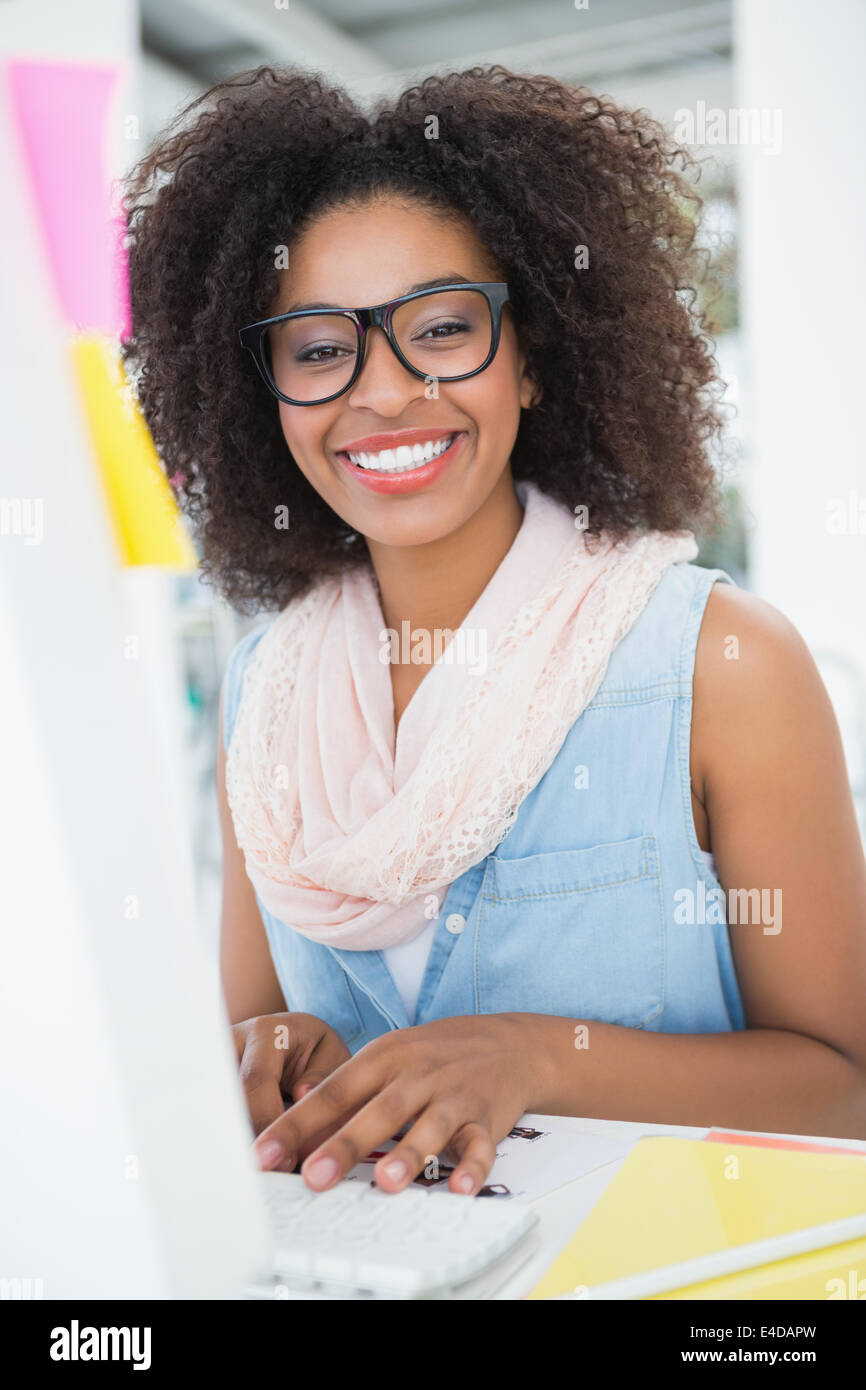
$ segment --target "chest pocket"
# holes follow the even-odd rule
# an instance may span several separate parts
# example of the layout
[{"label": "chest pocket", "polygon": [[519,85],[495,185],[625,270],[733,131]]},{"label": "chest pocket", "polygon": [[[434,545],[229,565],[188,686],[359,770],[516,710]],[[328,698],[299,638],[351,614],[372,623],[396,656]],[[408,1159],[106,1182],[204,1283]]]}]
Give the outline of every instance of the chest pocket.
[{"label": "chest pocket", "polygon": [[650,835],[576,850],[550,852],[513,859],[491,855],[483,889],[476,945],[476,996],[479,1012],[532,1012],[615,1023],[637,1028],[646,1027],[662,1011],[664,1000],[664,932],[657,841]]}]

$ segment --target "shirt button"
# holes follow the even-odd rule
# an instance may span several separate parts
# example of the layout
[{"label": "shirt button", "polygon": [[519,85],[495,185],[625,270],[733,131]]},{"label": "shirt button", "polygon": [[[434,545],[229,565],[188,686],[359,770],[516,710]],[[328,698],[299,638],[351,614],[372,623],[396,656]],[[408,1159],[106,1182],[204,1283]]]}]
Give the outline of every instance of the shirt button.
[{"label": "shirt button", "polygon": [[454,913],[447,917],[445,925],[448,932],[455,935],[462,933],[466,925],[466,919],[462,914]]}]

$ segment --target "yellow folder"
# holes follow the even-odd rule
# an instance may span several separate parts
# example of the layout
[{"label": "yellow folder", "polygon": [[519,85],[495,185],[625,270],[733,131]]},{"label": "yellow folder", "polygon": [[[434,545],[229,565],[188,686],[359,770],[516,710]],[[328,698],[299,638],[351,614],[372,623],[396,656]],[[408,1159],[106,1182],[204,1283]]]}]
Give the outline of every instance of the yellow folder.
[{"label": "yellow folder", "polygon": [[[639,1140],[593,1209],[529,1297],[539,1299],[591,1292],[595,1286],[768,1239],[866,1214],[866,1156],[799,1151],[664,1137],[646,1137]],[[818,1242],[818,1247],[786,1258],[762,1260],[754,1267],[641,1296],[661,1299],[788,1298],[807,1299],[866,1298],[866,1233],[852,1240]]]}]

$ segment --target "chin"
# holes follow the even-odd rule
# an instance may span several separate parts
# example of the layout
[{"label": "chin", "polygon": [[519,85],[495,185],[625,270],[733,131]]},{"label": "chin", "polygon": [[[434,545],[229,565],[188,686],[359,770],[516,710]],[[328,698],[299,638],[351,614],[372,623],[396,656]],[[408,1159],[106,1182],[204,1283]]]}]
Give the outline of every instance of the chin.
[{"label": "chin", "polygon": [[453,506],[431,507],[429,498],[418,496],[412,499],[384,499],[381,505],[375,508],[376,516],[365,510],[365,515],[350,519],[350,523],[368,539],[379,544],[397,547],[421,546],[442,540],[462,526],[475,509],[464,511]]}]

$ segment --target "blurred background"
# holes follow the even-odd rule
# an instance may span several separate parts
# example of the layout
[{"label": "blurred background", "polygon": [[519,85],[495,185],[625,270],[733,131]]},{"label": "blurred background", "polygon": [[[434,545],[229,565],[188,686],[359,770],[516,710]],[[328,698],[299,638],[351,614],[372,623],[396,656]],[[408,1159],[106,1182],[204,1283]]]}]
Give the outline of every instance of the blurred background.
[{"label": "blurred background", "polygon": [[[717,457],[729,515],[723,534],[702,542],[698,563],[717,566],[779,607],[800,629],[813,651],[838,713],[860,824],[866,834],[866,480],[861,420],[866,196],[862,174],[865,117],[859,95],[866,44],[863,0],[625,0],[536,0],[532,5],[486,0],[234,0],[43,0],[0,3],[2,59],[117,66],[121,75],[109,116],[110,166],[119,179],[182,106],[219,78],[260,63],[299,63],[334,76],[364,101],[396,91],[431,71],[489,61],[591,87],[627,106],[646,108],[704,160],[698,186],[704,201],[698,229],[722,292],[707,306],[717,325],[715,349],[730,411],[726,437]],[[254,619],[239,617],[200,583],[193,569],[137,562],[117,567],[127,633],[137,644],[160,751],[165,810],[187,865],[190,895],[201,931],[215,950],[219,923],[220,846],[213,784],[219,686],[231,648]],[[44,345],[54,329],[43,255],[36,248],[23,190],[2,273],[13,298],[13,323],[3,350],[4,447],[16,464],[3,486],[8,497],[48,486],[7,480],[38,476],[47,456],[73,467],[69,436],[80,428],[74,467],[86,468],[86,434],[72,393],[38,394],[22,370],[21,328]],[[63,555],[46,542],[25,557],[35,577],[40,563],[63,585]],[[23,176],[7,122],[4,179],[13,184]],[[8,504],[0,550],[15,544],[15,510]]]}]

